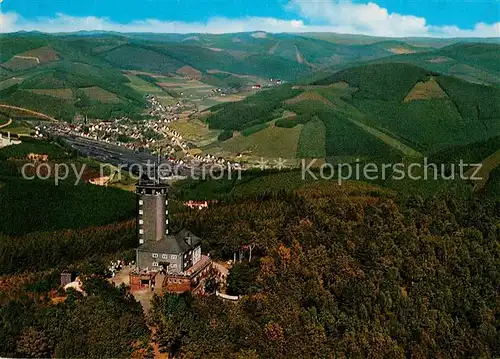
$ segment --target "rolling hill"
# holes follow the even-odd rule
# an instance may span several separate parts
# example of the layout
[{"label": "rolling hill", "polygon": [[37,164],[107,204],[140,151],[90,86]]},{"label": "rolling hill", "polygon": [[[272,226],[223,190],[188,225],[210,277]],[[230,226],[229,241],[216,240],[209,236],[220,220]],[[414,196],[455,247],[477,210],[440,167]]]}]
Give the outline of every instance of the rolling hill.
[{"label": "rolling hill", "polygon": [[[202,109],[213,105],[207,123],[211,129],[242,132],[244,136],[231,140],[231,147],[243,152],[262,145],[262,140],[284,134],[289,144],[298,144],[295,150],[291,147],[290,159],[311,154],[332,159],[353,156],[392,156],[396,154],[417,157],[442,151],[448,148],[485,140],[500,133],[499,89],[470,83],[496,83],[500,77],[498,62],[499,45],[489,40],[482,43],[459,43],[455,40],[428,42],[422,40],[346,37],[341,41],[334,41],[334,35],[320,38],[309,34],[273,34],[256,32],[217,35],[205,34],[116,34],[110,33],[50,35],[35,33],[10,34],[1,36],[0,95],[2,103],[34,110],[56,118],[71,121],[77,116],[108,118],[124,116],[139,117],[146,105],[144,95],[150,89],[167,96],[172,86],[165,88],[153,81],[141,90],[137,82],[141,78],[130,74],[131,70],[162,76],[161,81],[172,75],[195,79],[211,86],[241,88],[272,77],[292,81],[300,78],[311,85],[274,87],[239,102],[223,104],[207,100]],[[266,136],[258,135],[258,131],[268,127]],[[298,124],[304,133],[296,137]],[[285,111],[294,115],[282,118]]]},{"label": "rolling hill", "polygon": [[[461,78],[467,81],[480,84],[486,84],[500,86],[500,42],[485,43],[460,42],[450,44],[441,48],[433,49],[428,48],[423,51],[415,53],[411,51],[396,53],[392,56],[377,59],[364,62],[363,64],[390,63],[403,63],[415,65],[433,71]],[[350,66],[346,64],[340,64],[328,69],[324,69],[313,75],[318,79],[324,77],[327,72],[335,72]],[[403,43],[403,49],[412,49],[408,43]],[[388,42],[380,42],[371,46],[380,46]],[[306,76],[303,81],[307,82],[311,78]]]},{"label": "rolling hill", "polygon": [[[385,156],[397,154],[404,156],[418,157],[439,152],[448,148],[483,141],[500,134],[500,88],[474,84],[409,64],[395,63],[360,66],[341,71],[307,86],[284,86],[252,96],[240,102],[220,105],[212,108],[212,113],[206,120],[210,128],[238,131],[279,118],[284,110],[294,113],[296,117],[289,121],[305,125],[303,131],[310,131],[308,122],[321,120],[325,127],[325,157],[352,156]],[[317,144],[299,143],[299,148],[316,148]],[[315,138],[314,134],[303,134],[301,141]]]}]

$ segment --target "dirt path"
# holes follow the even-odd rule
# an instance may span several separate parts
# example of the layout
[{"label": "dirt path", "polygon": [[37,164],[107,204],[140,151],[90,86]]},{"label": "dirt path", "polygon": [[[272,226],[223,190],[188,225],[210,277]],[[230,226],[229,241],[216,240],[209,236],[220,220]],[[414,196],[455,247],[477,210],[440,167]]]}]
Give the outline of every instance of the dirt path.
[{"label": "dirt path", "polygon": [[278,47],[281,42],[281,40],[279,41],[269,49],[268,53],[270,54],[274,54]]},{"label": "dirt path", "polygon": [[34,60],[38,63],[36,64],[40,64],[40,62],[39,58],[31,56],[27,56],[15,55],[14,58],[29,60]]},{"label": "dirt path", "polygon": [[13,106],[2,104],[0,104],[0,108],[4,108],[9,109],[23,111],[30,114],[35,115],[41,118],[51,121],[57,121],[56,119],[52,117],[39,112],[38,112],[24,108]]},{"label": "dirt path", "polygon": [[9,118],[8,122],[2,125],[0,125],[0,128],[3,128],[8,126],[12,123],[12,119]]},{"label": "dirt path", "polygon": [[423,157],[423,154],[406,145],[394,138],[388,135],[381,131],[367,125],[351,118],[348,118],[348,120],[362,129],[366,132],[376,137],[383,142],[403,153],[409,157],[418,158]]},{"label": "dirt path", "polygon": [[[374,127],[370,126],[366,124],[360,119],[366,116],[356,108],[349,105],[349,107],[353,113],[352,114],[345,112],[347,120],[359,127],[369,134],[374,136],[383,142],[401,152],[405,155],[412,158],[420,158],[424,157],[422,153],[406,145],[397,139]],[[359,119],[355,118],[359,116]]]},{"label": "dirt path", "polygon": [[472,168],[466,172],[466,176],[470,177],[470,176],[474,175],[477,179],[479,177],[483,179],[475,181],[474,190],[476,192],[480,191],[488,182],[490,173],[497,167],[500,166],[500,149],[494,153],[486,158],[481,162],[482,166],[478,173],[474,174],[477,168]]},{"label": "dirt path", "polygon": [[303,64],[304,62],[303,56],[302,55],[298,47],[295,44],[296,55],[296,59],[299,64]]}]

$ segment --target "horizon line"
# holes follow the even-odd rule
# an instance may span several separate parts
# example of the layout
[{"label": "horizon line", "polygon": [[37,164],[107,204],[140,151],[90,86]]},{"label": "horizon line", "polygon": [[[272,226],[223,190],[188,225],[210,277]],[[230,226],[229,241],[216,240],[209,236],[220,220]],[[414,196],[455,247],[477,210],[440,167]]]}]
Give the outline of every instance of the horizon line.
[{"label": "horizon line", "polygon": [[106,34],[137,35],[229,35],[263,33],[276,35],[285,34],[295,35],[320,34],[326,34],[342,36],[387,39],[429,39],[442,40],[465,39],[492,40],[498,40],[500,43],[500,36],[494,37],[479,37],[475,36],[467,37],[468,36],[450,37],[424,36],[385,36],[361,34],[349,33],[344,33],[324,31],[284,32],[273,32],[261,30],[257,30],[237,32],[143,32],[125,31],[101,30],[98,29],[94,30],[82,30],[63,32],[49,32],[37,30],[22,30],[11,32],[0,33],[0,37],[5,35],[28,34],[61,35],[67,35],[87,33]]}]

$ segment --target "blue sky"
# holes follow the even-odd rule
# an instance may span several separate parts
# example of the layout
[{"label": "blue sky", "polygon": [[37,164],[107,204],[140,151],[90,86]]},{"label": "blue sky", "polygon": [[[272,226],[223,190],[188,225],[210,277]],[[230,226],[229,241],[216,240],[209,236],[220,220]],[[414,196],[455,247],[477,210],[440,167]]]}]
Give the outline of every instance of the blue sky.
[{"label": "blue sky", "polygon": [[50,32],[88,30],[101,30],[169,32],[222,32],[263,30],[272,32],[293,31],[329,31],[389,36],[500,36],[500,0],[375,0],[371,2],[358,0],[192,0],[35,0],[3,0],[1,5],[0,26],[2,32],[25,30],[37,30]]}]

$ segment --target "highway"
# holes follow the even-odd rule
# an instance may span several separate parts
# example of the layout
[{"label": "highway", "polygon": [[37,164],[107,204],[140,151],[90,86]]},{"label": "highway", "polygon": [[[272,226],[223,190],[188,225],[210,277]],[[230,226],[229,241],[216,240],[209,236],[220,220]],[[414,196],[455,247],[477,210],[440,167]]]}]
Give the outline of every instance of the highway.
[{"label": "highway", "polygon": [[[100,162],[107,163],[121,168],[124,170],[129,170],[135,175],[139,174],[140,170],[147,172],[149,167],[158,162],[158,158],[154,155],[145,151],[136,151],[105,142],[59,132],[52,132],[50,135],[60,137],[64,142],[83,156],[92,158]],[[161,169],[163,169],[160,174],[163,177],[168,177],[173,175],[178,176],[191,176],[192,172],[191,168],[164,159],[160,159]]]}]

